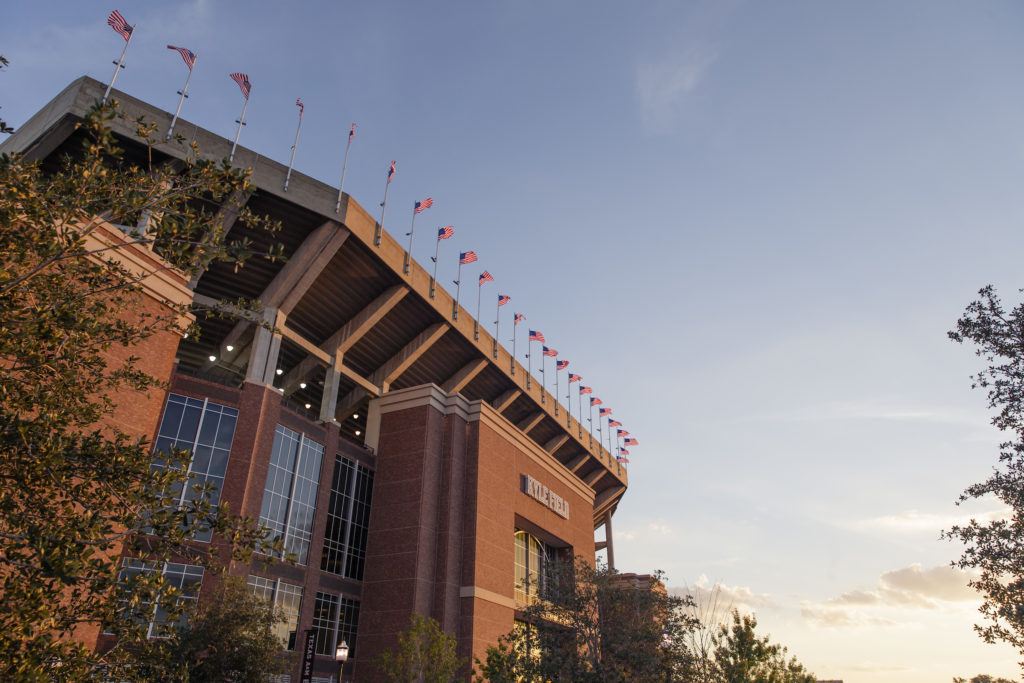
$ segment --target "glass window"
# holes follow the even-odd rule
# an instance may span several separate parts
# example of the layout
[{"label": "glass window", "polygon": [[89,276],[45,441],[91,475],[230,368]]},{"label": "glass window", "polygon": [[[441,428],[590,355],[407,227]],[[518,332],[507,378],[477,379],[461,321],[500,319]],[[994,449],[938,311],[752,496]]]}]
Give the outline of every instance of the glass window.
[{"label": "glass window", "polygon": [[[187,613],[197,600],[204,572],[203,566],[174,563],[163,563],[160,569],[166,586],[170,586],[178,591],[177,603],[186,608],[177,621],[176,624],[184,624],[187,620]],[[147,624],[147,636],[153,638],[166,636],[166,630],[175,624],[168,623],[170,616],[166,610],[148,600],[142,600],[130,616]],[[156,563],[126,557],[122,563],[122,568],[119,578],[122,583],[126,582],[135,575],[158,571]]]},{"label": "glass window", "polygon": [[516,531],[515,536],[515,600],[522,604],[529,604],[534,602],[539,596],[541,592],[547,564],[548,552],[545,544],[534,536],[524,531]]},{"label": "glass window", "polygon": [[284,622],[278,622],[273,628],[286,650],[294,650],[296,646],[296,637],[303,590],[302,586],[288,583],[280,580],[270,579],[253,575],[249,575],[247,582],[254,594],[265,599],[283,612],[286,618]]},{"label": "glass window", "polygon": [[373,480],[371,469],[341,456],[336,457],[321,566],[322,570],[356,580],[362,580],[365,558]]},{"label": "glass window", "polygon": [[[166,467],[165,455],[176,449],[186,450],[193,455],[188,467],[189,477],[188,484],[177,491],[179,505],[195,498],[199,487],[210,485],[210,501],[214,506],[218,503],[227,465],[238,413],[236,409],[210,402],[170,393],[155,445],[153,467]],[[194,539],[209,542],[212,536],[212,529],[197,530]]]},{"label": "glass window", "polygon": [[334,657],[337,645],[342,639],[349,647],[349,656],[354,657],[357,626],[359,613],[359,601],[348,598],[318,591],[315,604],[313,626],[316,630],[316,654]]},{"label": "glass window", "polygon": [[294,554],[299,564],[306,565],[312,534],[312,530],[321,465],[324,452],[323,446],[290,429],[277,425],[261,509],[260,523],[268,528],[270,538],[283,538],[284,552]]}]

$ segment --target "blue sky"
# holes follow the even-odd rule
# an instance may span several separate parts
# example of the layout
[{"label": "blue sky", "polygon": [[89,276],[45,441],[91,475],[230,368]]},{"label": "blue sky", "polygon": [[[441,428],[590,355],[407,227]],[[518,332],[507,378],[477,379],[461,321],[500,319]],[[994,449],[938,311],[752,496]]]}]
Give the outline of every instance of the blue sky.
[{"label": "blue sky", "polygon": [[[118,87],[170,110],[186,71],[165,43],[188,46],[200,55],[184,117],[230,138],[241,101],[228,71],[249,72],[254,88],[242,144],[286,163],[300,95],[308,107],[296,169],[335,184],[347,125],[360,123],[345,187],[368,208],[379,201],[388,160],[399,160],[391,207],[430,195],[436,203],[419,225],[454,223],[458,232],[449,249],[474,249],[504,291],[640,439],[631,468],[631,487],[616,517],[618,561],[623,570],[666,569],[674,586],[722,582],[738,605],[757,611],[762,625],[823,676],[855,681],[935,681],[977,673],[1015,673],[1011,650],[981,645],[971,630],[975,606],[946,565],[957,553],[937,532],[965,512],[952,505],[963,486],[984,476],[996,457],[982,396],[968,390],[974,356],[944,335],[978,287],[993,282],[1011,299],[1020,283],[1024,163],[1024,6],[1010,2],[531,2],[122,3],[119,8],[138,28]],[[1,50],[13,63],[0,77],[3,118],[17,126],[79,74],[106,80],[122,43],[103,21],[112,4],[81,2],[16,3],[0,26]],[[415,255],[425,262],[433,245],[423,238]],[[970,510],[997,515],[994,502]]]}]

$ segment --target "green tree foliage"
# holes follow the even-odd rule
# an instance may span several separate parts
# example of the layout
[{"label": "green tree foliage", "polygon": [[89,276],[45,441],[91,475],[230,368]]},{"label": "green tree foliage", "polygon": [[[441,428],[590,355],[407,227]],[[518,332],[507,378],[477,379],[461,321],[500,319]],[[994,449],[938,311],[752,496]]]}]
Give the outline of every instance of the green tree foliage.
[{"label": "green tree foliage", "polygon": [[966,679],[962,677],[956,677],[953,679],[953,683],[1016,683],[1014,680],[982,674],[974,676],[969,679]]},{"label": "green tree foliage", "polygon": [[815,683],[816,677],[807,671],[794,657],[787,659],[787,649],[780,645],[772,643],[767,636],[759,638],[755,632],[757,621],[753,615],[741,615],[737,610],[733,610],[731,624],[721,626],[715,640],[714,665],[716,680],[722,683]]},{"label": "green tree foliage", "polygon": [[488,651],[483,662],[477,659],[477,681],[500,682],[555,680],[587,682],[656,681],[689,681],[693,659],[685,644],[685,635],[697,625],[686,612],[692,601],[687,598],[670,595],[663,588],[660,573],[655,574],[652,581],[636,581],[604,566],[592,567],[580,558],[575,564],[555,564],[546,568],[541,598],[524,610],[524,623]]},{"label": "green tree foliage", "polygon": [[283,672],[289,660],[281,655],[281,642],[273,630],[276,625],[285,621],[285,615],[266,600],[255,595],[239,577],[224,577],[212,594],[204,596],[204,600],[186,622],[169,632],[168,637],[148,641],[136,653],[135,664],[130,672],[131,680],[140,683],[176,681],[192,683],[244,683],[266,680],[269,675]]},{"label": "green tree foliage", "polygon": [[1024,303],[1007,311],[994,288],[989,286],[980,290],[978,299],[969,305],[949,335],[954,342],[971,344],[986,366],[972,377],[972,387],[986,391],[989,408],[996,411],[991,423],[1006,436],[1000,445],[998,462],[989,478],[966,488],[957,504],[970,500],[994,498],[1009,508],[1010,514],[1005,518],[982,522],[972,519],[969,523],[952,527],[945,535],[964,544],[965,548],[956,566],[978,572],[969,584],[981,593],[983,601],[980,609],[984,621],[974,627],[984,641],[990,643],[1007,642],[1024,655]]},{"label": "green tree foliage", "polygon": [[394,650],[386,650],[380,655],[375,663],[387,680],[393,683],[451,683],[466,662],[457,656],[457,642],[455,638],[445,633],[436,620],[414,613],[406,630],[400,634],[397,646]]},{"label": "green tree foliage", "polygon": [[[111,351],[130,349],[156,333],[176,328],[184,310],[169,310],[166,315],[147,313],[139,306],[142,275],[131,275],[104,251],[89,249],[87,239],[104,220],[127,227],[132,241],[148,245],[172,266],[187,273],[218,259],[241,265],[253,254],[245,241],[228,242],[213,219],[217,204],[249,184],[248,174],[224,164],[201,160],[193,147],[183,170],[126,163],[109,125],[119,115],[115,104],[95,108],[79,129],[85,145],[50,172],[17,156],[0,156],[0,596],[0,680],[83,680],[109,674],[146,648],[146,624],[159,606],[173,623],[183,604],[178,591],[166,584],[160,571],[142,572],[119,588],[120,547],[155,568],[170,560],[215,568],[228,557],[245,558],[262,542],[263,531],[254,523],[210,504],[206,489],[198,489],[185,506],[177,506],[177,493],[187,484],[187,453],[166,454],[163,467],[153,467],[148,444],[119,432],[109,424],[117,392],[158,390],[159,383],[139,368],[137,357],[113,363]],[[82,627],[101,627],[119,635],[119,646],[105,655],[96,654],[67,637]],[[224,545],[189,543],[197,531],[213,528]],[[153,154],[153,126],[137,120],[132,123]],[[273,229],[274,225],[246,212],[242,219],[252,226]]]}]

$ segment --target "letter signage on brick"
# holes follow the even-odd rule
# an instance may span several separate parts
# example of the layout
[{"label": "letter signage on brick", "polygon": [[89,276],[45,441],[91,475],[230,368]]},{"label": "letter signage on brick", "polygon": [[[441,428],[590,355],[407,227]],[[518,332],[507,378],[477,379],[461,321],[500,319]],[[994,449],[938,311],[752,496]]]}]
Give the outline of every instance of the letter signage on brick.
[{"label": "letter signage on brick", "polygon": [[569,518],[569,505],[568,501],[531,476],[524,474],[522,477],[522,482],[523,492],[547,507],[560,516],[567,519]]}]

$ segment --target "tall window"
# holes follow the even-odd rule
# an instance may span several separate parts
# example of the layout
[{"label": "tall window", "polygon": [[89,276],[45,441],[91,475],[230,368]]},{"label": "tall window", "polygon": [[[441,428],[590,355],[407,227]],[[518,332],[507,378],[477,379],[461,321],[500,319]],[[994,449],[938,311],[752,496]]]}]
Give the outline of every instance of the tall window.
[{"label": "tall window", "polygon": [[515,600],[520,603],[527,604],[534,602],[540,594],[544,573],[546,552],[544,544],[534,536],[524,531],[516,531],[515,536]]},{"label": "tall window", "polygon": [[373,474],[368,468],[349,459],[338,456],[335,463],[321,566],[322,570],[356,580],[362,580],[365,557],[373,480]]},{"label": "tall window", "polygon": [[328,593],[317,592],[314,610],[313,626],[316,631],[316,654],[334,657],[338,642],[345,641],[349,647],[350,656],[354,656],[357,626],[359,613],[359,601]]},{"label": "tall window", "polygon": [[[232,408],[203,400],[170,394],[155,444],[154,467],[166,467],[164,456],[176,449],[187,450],[192,456],[188,466],[189,480],[178,493],[178,504],[183,504],[196,497],[198,488],[208,484],[210,488],[210,503],[218,504],[239,411]],[[208,541],[212,538],[212,529],[198,530],[193,537],[197,540]]]},{"label": "tall window", "polygon": [[271,538],[282,537],[285,553],[294,553],[299,564],[307,564],[309,546],[311,541],[317,493],[324,447],[301,434],[277,424],[259,522],[269,529]]},{"label": "tall window", "polygon": [[[122,563],[122,569],[119,577],[122,584],[135,575],[160,571],[166,584],[173,587],[179,591],[177,602],[186,609],[196,603],[204,572],[203,566],[173,563],[165,563],[161,565],[132,558],[125,558]],[[175,624],[169,622],[169,615],[166,610],[148,601],[143,601],[133,612],[133,617],[141,620],[147,624],[147,638],[166,637],[166,630]],[[187,616],[183,613],[175,623],[180,624],[186,622]]]},{"label": "tall window", "polygon": [[287,650],[294,650],[296,646],[296,635],[303,591],[303,586],[295,585],[276,579],[270,579],[253,575],[249,575],[247,583],[254,594],[265,599],[283,612],[286,618],[284,622],[279,622],[274,625],[274,632]]}]

